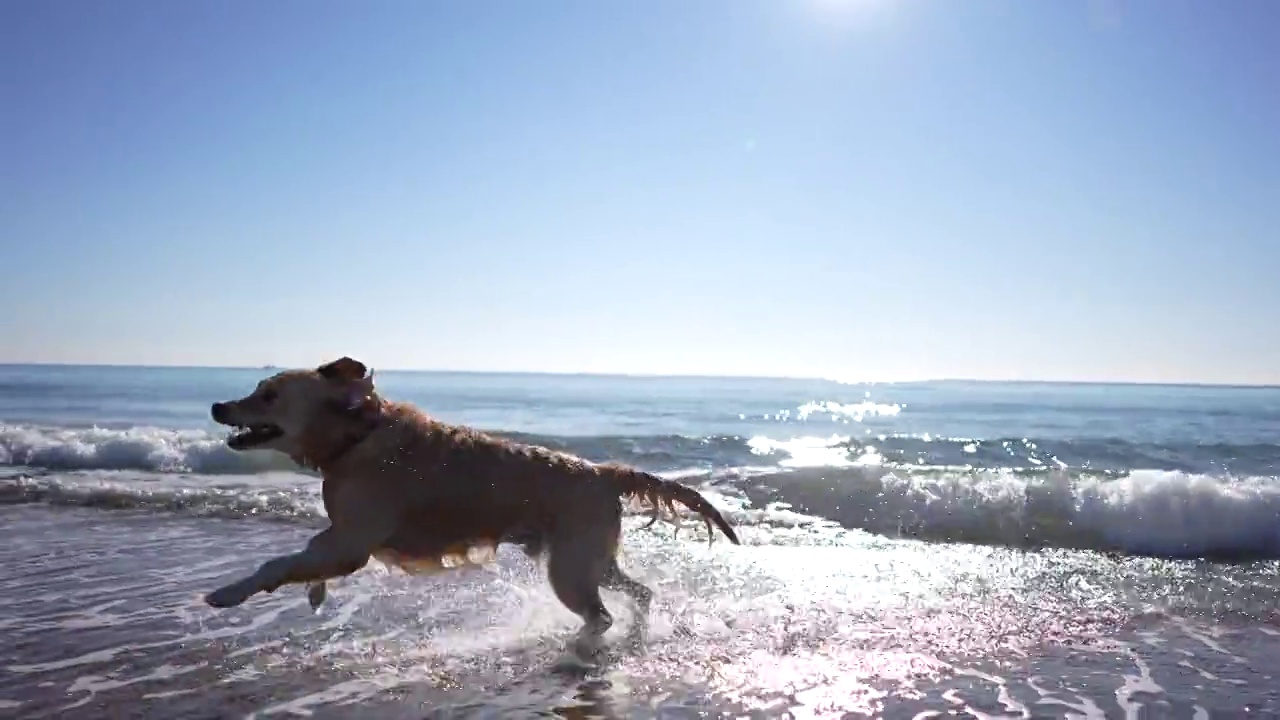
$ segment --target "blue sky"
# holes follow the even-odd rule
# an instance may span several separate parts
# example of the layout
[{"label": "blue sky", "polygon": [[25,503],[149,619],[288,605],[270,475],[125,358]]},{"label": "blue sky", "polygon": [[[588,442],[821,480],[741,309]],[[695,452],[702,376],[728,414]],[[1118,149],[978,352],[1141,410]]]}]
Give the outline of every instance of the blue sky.
[{"label": "blue sky", "polygon": [[973,378],[1280,383],[1280,48],[1274,47],[1280,4],[1265,0],[1106,2],[812,0],[500,2],[277,0],[270,2],[13,1],[0,4],[0,304],[0,361],[301,366],[346,353],[379,367],[820,376],[856,379]]}]

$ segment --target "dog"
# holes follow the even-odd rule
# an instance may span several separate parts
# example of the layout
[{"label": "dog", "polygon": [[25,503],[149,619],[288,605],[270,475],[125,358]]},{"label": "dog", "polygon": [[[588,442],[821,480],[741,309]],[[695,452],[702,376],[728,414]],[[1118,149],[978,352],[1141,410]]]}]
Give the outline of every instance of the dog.
[{"label": "dog", "polygon": [[470,428],[436,420],[410,404],[382,399],[365,364],[347,356],[312,369],[285,370],[261,381],[249,396],[211,405],[212,420],[235,429],[225,442],[232,450],[270,449],[286,454],[298,465],[315,470],[323,477],[322,496],[330,524],[298,552],[268,560],[252,574],[208,593],[204,601],[216,608],[237,606],[259,592],[270,593],[287,584],[305,584],[313,607],[324,601],[326,580],[356,573],[372,558],[415,575],[489,562],[501,543],[518,545],[532,558],[546,557],[548,580],[560,602],[584,621],[574,647],[589,653],[614,620],[600,598],[600,587],[628,595],[640,625],[647,619],[653,591],[624,573],[617,562],[624,497],[647,504],[654,510],[650,526],[664,513],[674,518],[678,502],[701,516],[711,537],[713,523],[733,544],[741,544],[734,530],[719,511],[693,488],[618,463],[596,463],[543,447],[509,441]]}]

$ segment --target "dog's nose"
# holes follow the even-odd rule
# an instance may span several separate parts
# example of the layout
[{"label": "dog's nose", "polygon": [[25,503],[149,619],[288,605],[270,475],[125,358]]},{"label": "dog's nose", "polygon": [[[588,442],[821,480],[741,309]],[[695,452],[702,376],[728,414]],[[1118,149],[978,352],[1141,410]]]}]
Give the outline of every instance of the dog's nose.
[{"label": "dog's nose", "polygon": [[222,422],[224,419],[227,409],[227,404],[222,402],[214,402],[211,407],[211,413],[212,417],[215,421]]}]

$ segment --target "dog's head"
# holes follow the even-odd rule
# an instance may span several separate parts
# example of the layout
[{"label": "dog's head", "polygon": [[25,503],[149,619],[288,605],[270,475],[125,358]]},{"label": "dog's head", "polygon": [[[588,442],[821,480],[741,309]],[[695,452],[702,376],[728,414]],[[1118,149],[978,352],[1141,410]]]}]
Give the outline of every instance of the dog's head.
[{"label": "dog's head", "polygon": [[240,399],[212,404],[211,415],[216,422],[237,429],[227,438],[227,445],[234,450],[267,449],[277,450],[296,458],[308,455],[309,446],[328,441],[338,435],[372,403],[376,403],[372,379],[363,363],[347,356],[311,370],[286,370],[261,381],[252,393]]}]

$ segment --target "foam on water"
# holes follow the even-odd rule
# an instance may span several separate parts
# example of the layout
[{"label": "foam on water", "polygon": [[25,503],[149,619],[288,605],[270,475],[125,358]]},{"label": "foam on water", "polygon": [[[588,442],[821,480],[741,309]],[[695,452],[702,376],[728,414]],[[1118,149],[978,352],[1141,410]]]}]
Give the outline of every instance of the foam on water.
[{"label": "foam on water", "polygon": [[[1164,471],[1138,471],[1119,477],[1074,474],[950,469],[888,469],[881,467],[811,467],[788,471],[726,469],[708,477],[688,469],[666,475],[701,488],[738,525],[770,529],[773,543],[787,534],[823,527],[926,540],[1031,547],[1077,548],[1163,557],[1280,558],[1280,487],[1270,478],[1216,477]],[[323,521],[318,478],[282,471],[240,476],[89,471],[50,473],[11,468],[0,479],[0,504],[36,503],[116,509],[144,509],[210,517],[271,519],[316,524]]]},{"label": "foam on water", "polygon": [[320,497],[320,484],[317,478],[285,472],[248,476],[159,475],[121,471],[87,471],[40,475],[9,471],[15,474],[0,478],[0,504],[42,503],[57,506],[74,506],[119,510],[142,509],[202,517],[249,518],[299,522],[310,525],[322,522],[325,516]]},{"label": "foam on water", "polygon": [[[0,466],[20,466],[52,470],[129,470],[168,473],[238,474],[301,469],[279,453],[263,451],[238,452],[226,447],[227,430],[177,429],[143,426],[122,428],[42,426],[0,423]],[[784,459],[807,448],[834,463],[847,450],[829,447],[833,439],[801,437],[789,443],[772,444],[767,438],[746,439],[722,436],[690,437],[677,435],[556,437],[514,432],[495,432],[501,436],[578,454],[593,460],[622,460],[644,466],[667,470],[682,469],[692,462],[715,466],[738,465]]]},{"label": "foam on water", "polygon": [[[1211,475],[1280,476],[1280,445],[1269,443],[1138,442],[1106,437],[1046,438],[1018,437],[968,438],[928,434],[874,433],[867,427],[855,432],[844,426],[834,433],[820,423],[783,420],[768,433],[699,435],[661,434],[613,435],[551,435],[496,429],[494,434],[573,453],[594,460],[618,460],[657,470],[674,470],[692,465],[719,468],[761,464],[775,467],[878,466],[901,468],[958,467],[1019,470],[1063,469],[1100,474],[1123,474],[1137,468]],[[0,465],[20,465],[55,470],[92,469],[235,474],[298,468],[278,454],[265,452],[236,453],[225,447],[226,430],[217,429],[149,427],[72,427],[0,423]]]},{"label": "foam on water", "polygon": [[[1133,625],[1135,600],[1149,594],[1150,568],[1138,562],[1117,567],[1084,555],[1028,556],[997,548],[928,547],[856,534],[828,537],[828,546],[704,544],[639,529],[641,518],[628,520],[622,565],[656,591],[646,652],[634,655],[622,642],[633,620],[618,595],[606,596],[619,621],[608,637],[614,648],[603,667],[574,679],[548,672],[579,622],[555,600],[539,569],[516,552],[504,551],[492,568],[413,578],[375,566],[333,585],[330,603],[312,616],[300,589],[288,588],[224,613],[204,607],[193,593],[250,570],[257,562],[303,543],[309,532],[282,524],[225,523],[122,512],[107,534],[94,535],[94,512],[1,508],[0,560],[14,570],[0,582],[0,611],[23,659],[0,660],[0,696],[28,714],[97,717],[112,703],[148,701],[151,711],[180,717],[213,703],[224,713],[268,715],[342,708],[359,714],[407,699],[410,718],[417,702],[448,716],[544,712],[552,706],[643,717],[654,709],[801,717],[838,717],[847,711],[907,718],[906,708],[949,706],[981,712],[1064,709],[1088,714],[1106,708],[1136,711],[1177,697],[1176,658],[1209,665],[1216,651],[1196,637],[1252,662],[1280,639],[1186,621],[1142,629],[1181,651],[1173,655],[1112,639]],[[1047,678],[1021,674],[1010,663],[1035,655]],[[1226,682],[1203,681],[1208,690],[1239,699],[1241,689]]]},{"label": "foam on water", "polygon": [[297,469],[296,465],[278,453],[233,451],[225,445],[225,433],[216,434],[200,430],[181,430],[153,427],[135,427],[122,429],[50,427],[0,424],[0,465],[27,466],[56,470],[133,470],[163,472],[190,472],[210,474],[255,472],[276,469]]},{"label": "foam on water", "polygon": [[744,486],[756,501],[780,499],[805,512],[819,513],[848,527],[886,535],[906,535],[923,539],[1040,547],[1080,548],[1168,557],[1280,558],[1280,486],[1272,477],[1226,477],[1139,469],[1118,477],[1056,471],[1027,472],[937,468],[813,468],[769,475],[766,482],[747,481]]}]

